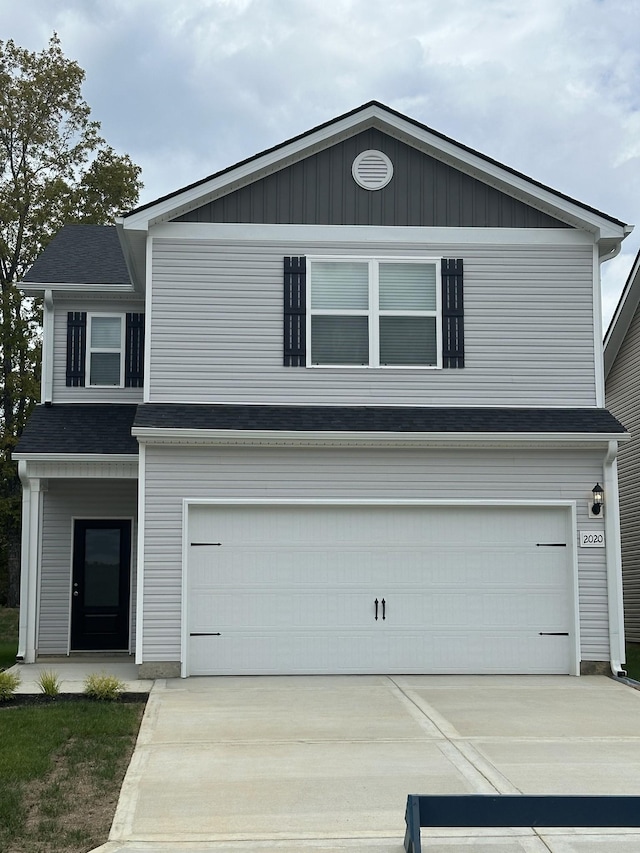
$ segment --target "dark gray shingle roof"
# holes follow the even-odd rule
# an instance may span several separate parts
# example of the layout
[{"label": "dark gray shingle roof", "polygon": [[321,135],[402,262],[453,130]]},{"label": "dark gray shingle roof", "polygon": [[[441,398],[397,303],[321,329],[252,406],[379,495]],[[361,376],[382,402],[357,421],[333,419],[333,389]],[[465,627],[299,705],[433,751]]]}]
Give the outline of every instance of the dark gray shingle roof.
[{"label": "dark gray shingle roof", "polygon": [[138,442],[130,433],[136,410],[136,404],[55,404],[51,406],[38,405],[34,409],[16,448],[16,453],[115,454],[138,454]]},{"label": "dark gray shingle roof", "polygon": [[138,406],[134,427],[148,427],[174,429],[341,431],[387,432],[548,433],[625,434],[625,428],[605,409],[580,408],[552,409],[532,408],[386,407],[227,405],[223,404],[203,405],[157,404],[151,403]]},{"label": "dark gray shingle roof", "polygon": [[24,283],[79,284],[130,284],[130,277],[124,259],[115,227],[94,225],[67,225],[55,236],[24,277]]}]

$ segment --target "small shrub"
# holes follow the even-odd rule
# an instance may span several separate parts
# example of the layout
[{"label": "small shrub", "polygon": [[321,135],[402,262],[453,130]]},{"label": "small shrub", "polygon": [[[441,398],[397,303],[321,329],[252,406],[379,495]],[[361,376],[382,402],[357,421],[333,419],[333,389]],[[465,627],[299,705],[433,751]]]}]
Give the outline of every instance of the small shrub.
[{"label": "small shrub", "polygon": [[12,698],[20,683],[20,676],[8,671],[0,671],[0,701],[5,701]]},{"label": "small shrub", "polygon": [[91,698],[103,700],[114,700],[118,699],[125,689],[125,684],[115,676],[104,673],[92,673],[85,680],[84,694]]},{"label": "small shrub", "polygon": [[58,696],[60,692],[60,681],[58,675],[53,671],[42,671],[37,682],[40,689],[43,694],[52,697]]}]

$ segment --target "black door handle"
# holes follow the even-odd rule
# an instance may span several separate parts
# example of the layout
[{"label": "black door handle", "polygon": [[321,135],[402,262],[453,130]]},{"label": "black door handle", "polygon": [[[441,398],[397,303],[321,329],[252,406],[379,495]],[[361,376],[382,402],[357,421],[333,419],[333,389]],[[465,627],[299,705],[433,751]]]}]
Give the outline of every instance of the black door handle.
[{"label": "black door handle", "polygon": [[382,605],[382,619],[385,620],[386,618],[385,611],[386,607],[386,603],[384,598],[383,598],[381,603]]},{"label": "black door handle", "polygon": [[378,605],[379,603],[377,598],[376,598],[374,603],[375,607],[375,619],[377,622],[378,618]]}]

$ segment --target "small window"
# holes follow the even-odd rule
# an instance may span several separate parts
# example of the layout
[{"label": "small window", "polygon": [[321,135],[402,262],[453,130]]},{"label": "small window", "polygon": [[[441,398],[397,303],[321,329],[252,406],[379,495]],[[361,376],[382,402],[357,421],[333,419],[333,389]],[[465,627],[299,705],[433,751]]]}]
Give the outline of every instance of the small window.
[{"label": "small window", "polygon": [[308,319],[308,364],[316,366],[421,367],[441,367],[441,325],[439,318],[441,312],[440,269],[440,259],[308,259],[309,314]]},{"label": "small window", "polygon": [[88,363],[89,385],[101,387],[123,387],[123,363],[122,352],[123,330],[123,316],[89,315],[88,339],[89,343],[87,355]]}]

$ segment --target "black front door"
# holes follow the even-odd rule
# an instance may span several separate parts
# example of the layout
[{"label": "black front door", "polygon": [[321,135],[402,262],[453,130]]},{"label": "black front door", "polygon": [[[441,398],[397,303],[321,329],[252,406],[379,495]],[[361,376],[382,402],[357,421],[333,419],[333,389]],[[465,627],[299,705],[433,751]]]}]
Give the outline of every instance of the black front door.
[{"label": "black front door", "polygon": [[72,590],[71,650],[127,650],[129,641],[130,579],[131,545],[131,522],[127,520],[75,520]]}]

